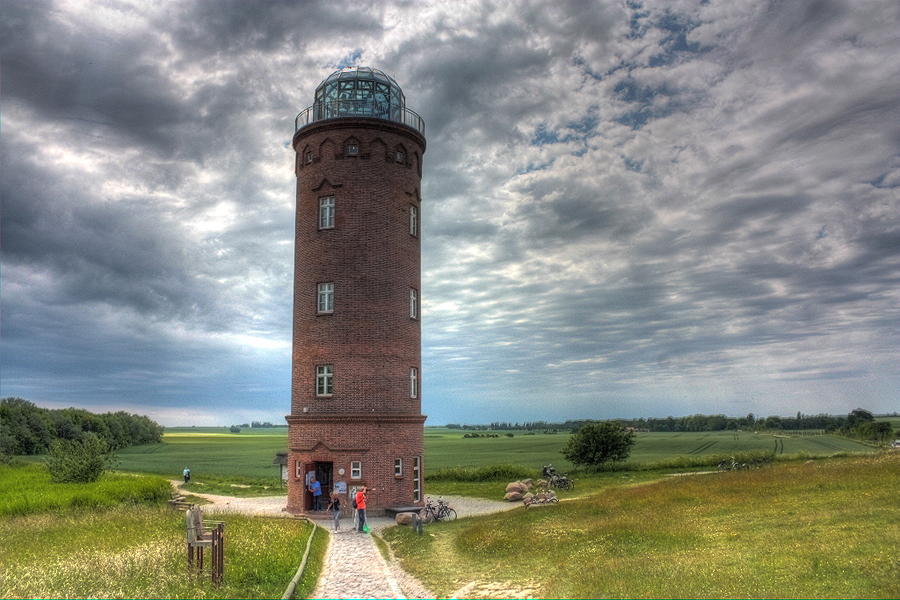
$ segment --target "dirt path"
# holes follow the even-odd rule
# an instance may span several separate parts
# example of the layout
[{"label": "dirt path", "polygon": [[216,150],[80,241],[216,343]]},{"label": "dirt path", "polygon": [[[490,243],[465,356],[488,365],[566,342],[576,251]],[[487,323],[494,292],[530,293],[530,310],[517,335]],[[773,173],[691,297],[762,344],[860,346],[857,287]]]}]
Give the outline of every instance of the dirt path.
[{"label": "dirt path", "polygon": [[[331,532],[331,520],[324,517],[312,519],[329,535],[329,548],[321,576],[312,598],[332,598],[417,599],[434,598],[434,594],[428,590],[415,578],[401,569],[396,561],[386,562],[378,550],[371,535],[358,533],[352,529],[352,517],[341,519],[342,532]],[[190,492],[191,495],[203,498],[212,503],[203,507],[204,513],[235,513],[262,516],[294,517],[286,512],[286,496],[246,498]],[[445,497],[461,517],[488,514],[522,507],[521,503],[457,497]],[[523,598],[532,597],[527,589],[513,591],[500,584],[473,581],[454,594],[454,598]],[[396,523],[391,518],[374,517],[368,520],[373,533],[377,534]],[[181,492],[182,481],[171,480],[173,487]]]},{"label": "dirt path", "polygon": [[[207,512],[224,513],[232,512],[236,513],[261,516],[275,516],[284,517],[293,516],[285,511],[286,505],[286,496],[247,497],[248,498],[200,493],[191,491],[183,493],[202,498],[210,502],[212,504],[203,506],[203,510]],[[178,480],[170,480],[176,491],[181,492],[183,482]]]}]

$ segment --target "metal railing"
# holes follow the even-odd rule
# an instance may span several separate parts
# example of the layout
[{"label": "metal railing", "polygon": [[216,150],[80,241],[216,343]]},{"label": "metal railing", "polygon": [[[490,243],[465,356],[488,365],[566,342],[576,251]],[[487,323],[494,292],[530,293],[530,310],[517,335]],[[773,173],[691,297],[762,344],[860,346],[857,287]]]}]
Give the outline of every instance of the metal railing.
[{"label": "metal railing", "polygon": [[295,119],[295,132],[312,123],[328,119],[344,117],[364,117],[382,119],[403,124],[413,128],[424,135],[424,120],[414,111],[388,103],[368,100],[339,100],[331,102],[315,104],[300,112]]}]

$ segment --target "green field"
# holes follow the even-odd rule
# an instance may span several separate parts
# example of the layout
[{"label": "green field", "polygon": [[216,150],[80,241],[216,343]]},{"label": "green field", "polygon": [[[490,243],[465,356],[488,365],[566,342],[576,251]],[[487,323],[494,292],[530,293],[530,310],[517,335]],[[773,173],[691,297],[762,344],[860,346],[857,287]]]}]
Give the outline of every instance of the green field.
[{"label": "green field", "polygon": [[[198,428],[167,429],[162,444],[152,444],[123,449],[118,454],[117,470],[157,474],[178,479],[183,469],[188,466],[197,480],[212,477],[280,487],[278,480],[280,469],[273,463],[276,453],[287,450],[286,429],[246,429],[237,434],[229,433],[227,428]],[[750,452],[772,452],[777,457],[823,456],[874,452],[874,447],[834,435],[801,435],[795,436],[722,431],[703,433],[637,433],[637,442],[627,463],[628,468],[640,468],[649,464],[659,464],[677,457],[721,457]],[[543,464],[553,464],[560,472],[573,471],[573,466],[563,459],[561,451],[569,437],[568,433],[548,434],[531,434],[515,432],[511,438],[502,433],[496,438],[464,438],[465,431],[428,426],[425,430],[425,472],[461,466],[474,467],[504,463],[524,466],[538,471]]]},{"label": "green field", "polygon": [[230,434],[227,428],[172,428],[165,431],[162,444],[150,444],[127,448],[117,452],[119,462],[115,468],[125,471],[158,474],[175,479],[180,478],[184,468],[188,467],[197,478],[212,476],[230,478],[245,481],[259,480],[277,483],[280,473],[279,467],[273,463],[276,453],[286,451],[287,437],[286,428],[245,430],[238,434]]},{"label": "green field", "polygon": [[[627,464],[636,466],[667,461],[674,457],[721,456],[753,452],[772,452],[777,456],[804,455],[819,456],[843,453],[868,453],[876,450],[872,446],[833,435],[801,435],[795,436],[722,431],[711,432],[639,433]],[[561,451],[570,436],[566,433],[550,434],[516,434],[510,438],[501,432],[499,438],[463,438],[465,432],[443,428],[425,428],[426,468],[432,470],[460,466],[479,466],[500,463],[509,463],[531,467],[539,470],[542,465],[551,463],[560,471],[572,470],[573,466],[562,458]]]}]

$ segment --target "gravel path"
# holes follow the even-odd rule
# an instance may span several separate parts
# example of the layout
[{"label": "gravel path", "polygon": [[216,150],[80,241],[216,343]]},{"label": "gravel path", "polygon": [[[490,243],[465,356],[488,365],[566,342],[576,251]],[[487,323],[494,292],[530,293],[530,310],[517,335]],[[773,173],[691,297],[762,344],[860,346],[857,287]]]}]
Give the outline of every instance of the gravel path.
[{"label": "gravel path", "polygon": [[[322,519],[313,518],[330,537],[328,552],[318,586],[311,597],[318,599],[331,598],[420,599],[435,598],[434,594],[425,588],[420,582],[400,568],[395,561],[386,562],[379,552],[371,535],[358,533],[353,528],[353,519],[348,516],[341,519],[341,531],[331,532],[332,521],[323,515]],[[213,503],[202,508],[206,513],[237,513],[264,516],[291,517],[285,510],[286,498],[282,496],[271,497],[245,498],[192,493]],[[444,497],[461,517],[488,514],[521,507],[520,503],[456,497]],[[377,517],[368,519],[371,532],[377,535],[386,528],[396,524],[393,518]],[[181,482],[173,481],[177,488]]]}]

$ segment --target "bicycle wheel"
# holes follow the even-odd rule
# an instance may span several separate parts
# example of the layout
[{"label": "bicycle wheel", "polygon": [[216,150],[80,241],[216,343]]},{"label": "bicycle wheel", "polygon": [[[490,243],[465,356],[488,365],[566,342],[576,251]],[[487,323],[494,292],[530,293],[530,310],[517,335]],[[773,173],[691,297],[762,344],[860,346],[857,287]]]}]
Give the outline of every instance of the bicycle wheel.
[{"label": "bicycle wheel", "polygon": [[447,520],[455,520],[457,517],[457,513],[454,509],[450,508],[448,508],[444,516]]},{"label": "bicycle wheel", "polygon": [[425,524],[429,524],[435,520],[435,516],[434,512],[427,508],[423,511],[422,520]]}]

